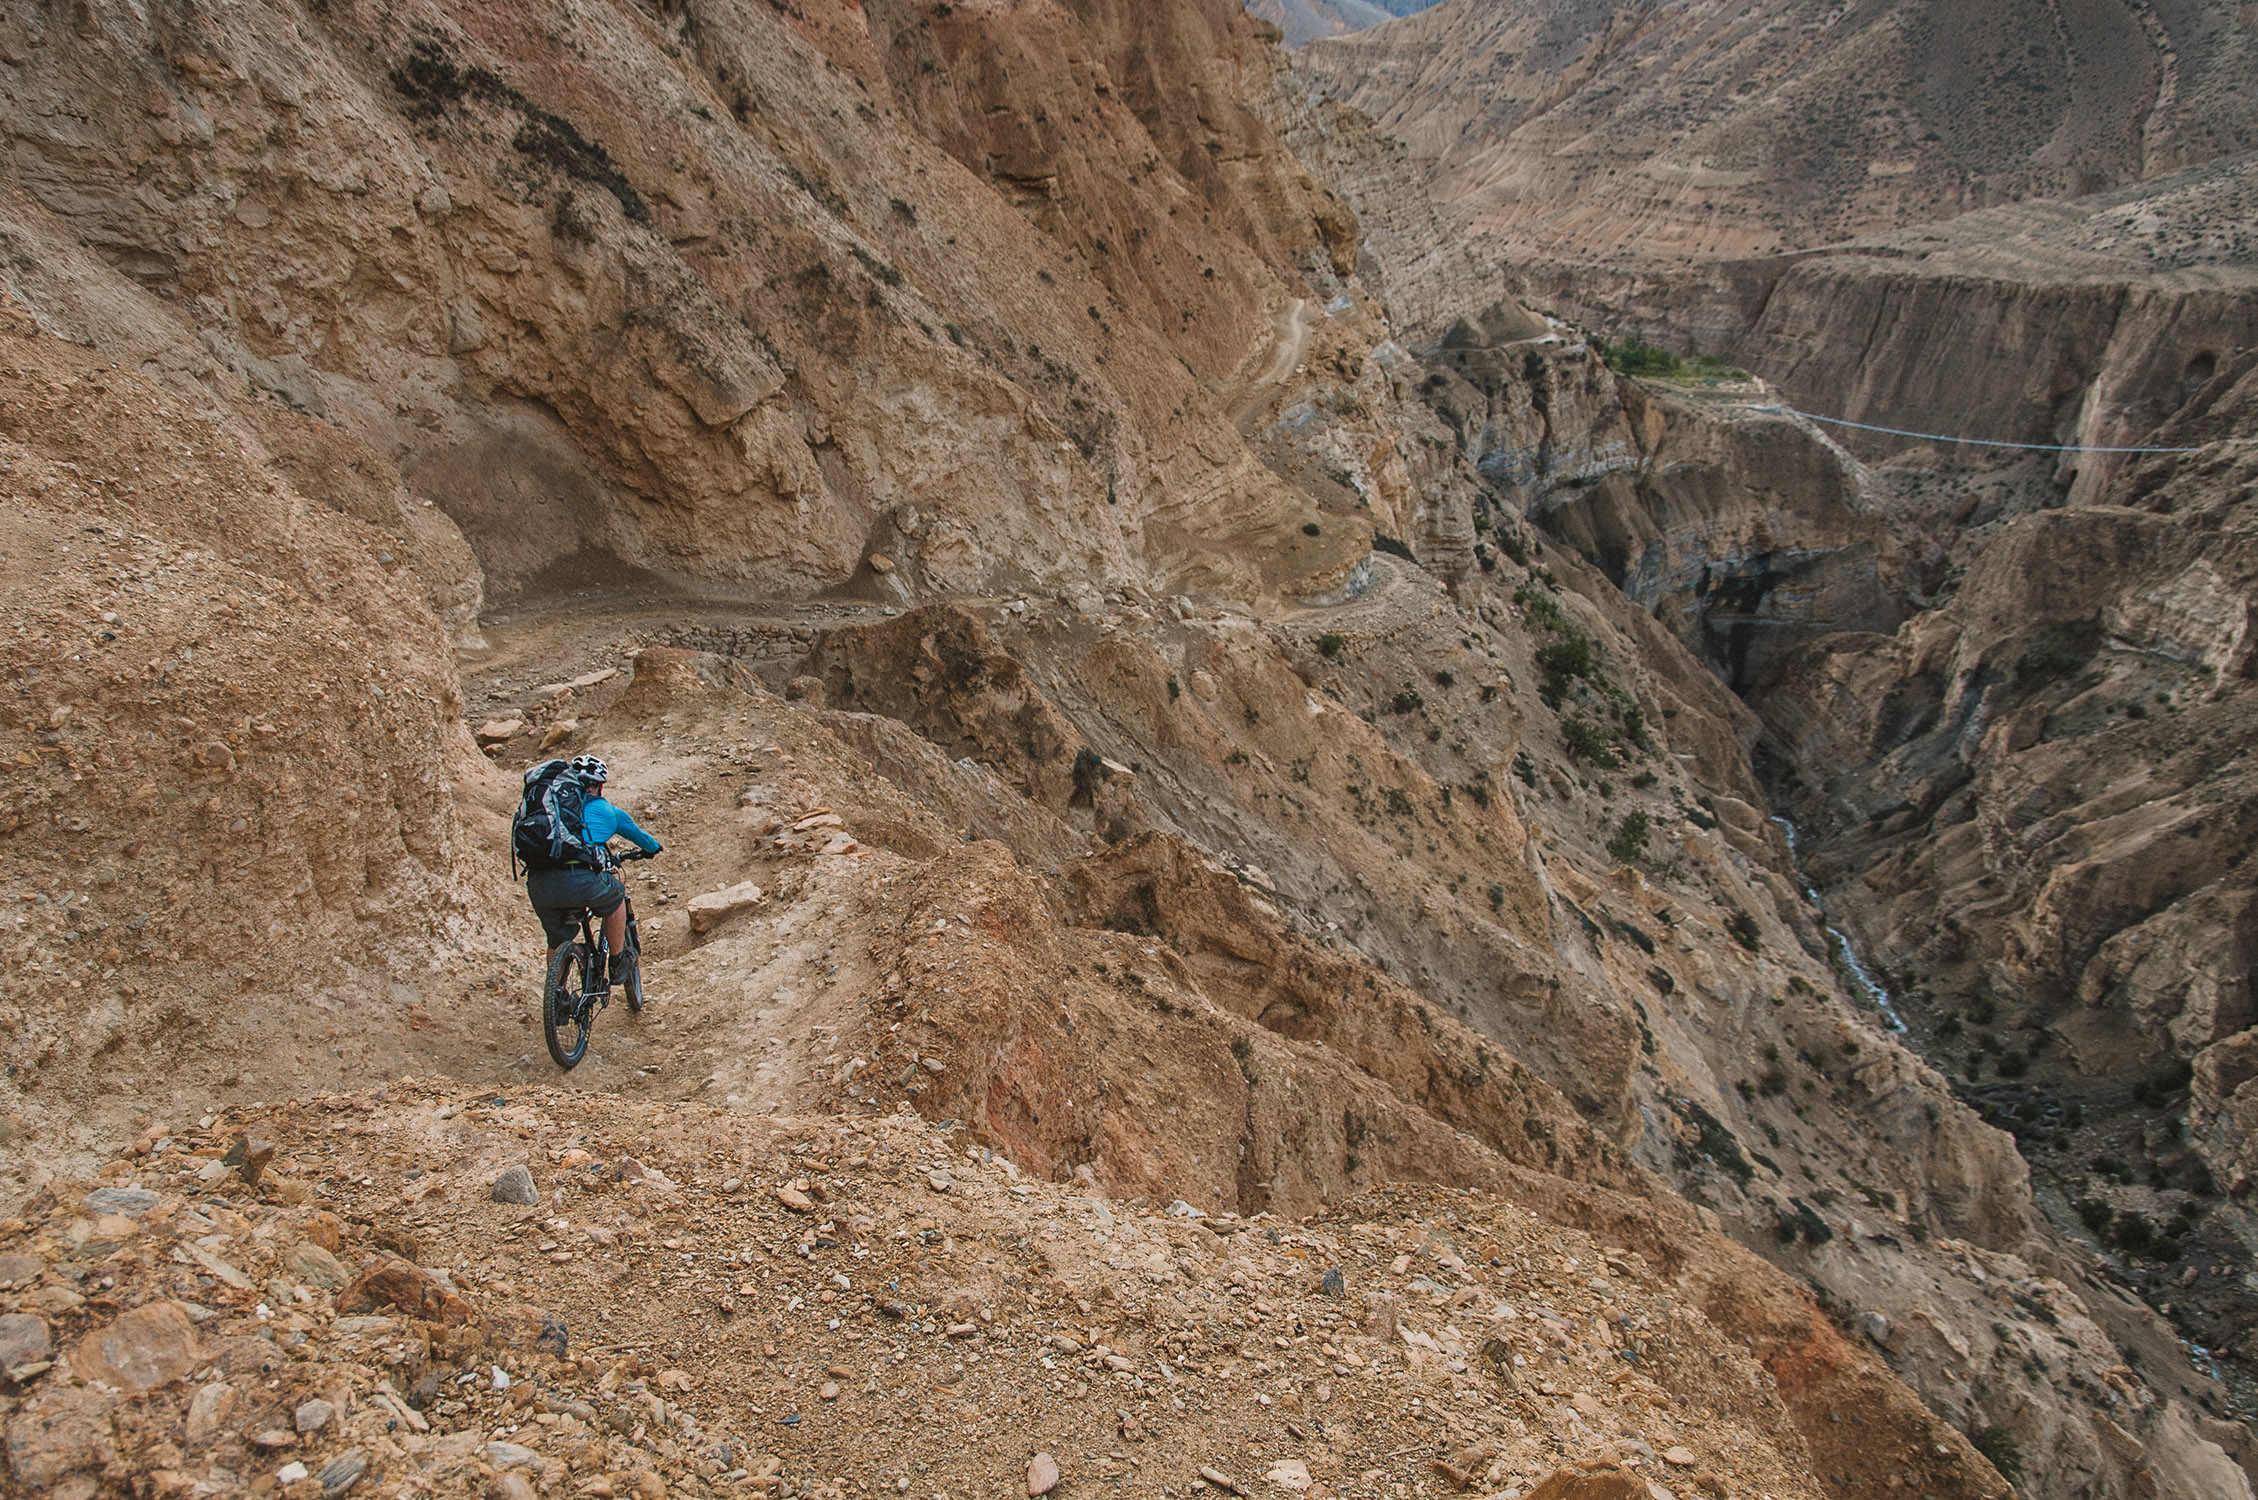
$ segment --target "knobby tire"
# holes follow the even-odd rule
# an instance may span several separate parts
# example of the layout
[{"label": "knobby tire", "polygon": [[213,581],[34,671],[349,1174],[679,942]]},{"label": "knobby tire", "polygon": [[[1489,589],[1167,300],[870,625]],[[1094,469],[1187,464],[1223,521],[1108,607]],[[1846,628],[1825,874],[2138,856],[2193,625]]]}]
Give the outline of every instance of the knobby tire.
[{"label": "knobby tire", "polygon": [[542,1004],[543,1035],[550,1055],[559,1067],[568,1071],[584,1058],[592,1031],[593,1007],[584,998],[591,958],[588,950],[577,941],[564,945],[550,961]]}]

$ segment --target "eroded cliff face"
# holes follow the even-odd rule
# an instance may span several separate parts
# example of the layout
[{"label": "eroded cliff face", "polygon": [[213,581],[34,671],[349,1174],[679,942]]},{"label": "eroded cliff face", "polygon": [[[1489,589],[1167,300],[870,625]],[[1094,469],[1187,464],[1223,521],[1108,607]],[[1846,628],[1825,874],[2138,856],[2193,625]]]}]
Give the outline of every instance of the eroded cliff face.
[{"label": "eroded cliff face", "polygon": [[2242,100],[2258,59],[2233,6],[2219,2],[2162,9],[2108,0],[2055,7],[2024,0],[1976,9],[1924,0],[1843,9],[1793,0],[1749,6],[1686,0],[1652,6],[1593,0],[1568,5],[1454,0],[1403,22],[1307,47],[1296,65],[1408,143],[1457,221],[1490,240],[1490,258],[1524,269],[1547,262],[1647,267],[1798,249],[2026,198],[2075,197],[2245,151],[2256,145]]},{"label": "eroded cliff face", "polygon": [[[1110,11],[874,12],[825,4],[794,21],[770,7],[686,5],[638,16],[336,7],[296,20],[95,6],[74,21],[33,8],[8,17],[13,167],[28,196],[184,314],[210,352],[202,379],[235,393],[256,389],[341,427],[380,454],[472,537],[498,599],[629,576],[667,587],[875,587],[863,554],[884,539],[910,587],[979,588],[1011,579],[1119,580],[1148,574],[1147,527],[1178,538],[1171,566],[1249,596],[1268,588],[1259,538],[1297,505],[1218,421],[1203,385],[1254,356],[1305,257],[1320,266],[1347,253],[1355,229],[1231,97],[1253,24],[1218,4]],[[1136,61],[1199,67],[1211,102],[1180,113]],[[1052,206],[1029,221],[989,187],[1009,178]],[[961,85],[931,83],[952,45],[975,49]],[[1075,127],[1046,137],[1038,114]]]},{"label": "eroded cliff face", "polygon": [[[1885,641],[1821,640],[1781,667],[1755,695],[1807,785],[1796,799],[1828,833],[1812,857],[1813,874],[1839,889],[1912,988],[1933,989],[1960,1035],[1959,1007],[1981,996],[2031,1056],[2031,1076],[2090,1111],[2131,1081],[2161,1079],[2156,1105],[2177,1092],[2187,1063],[2220,1046],[2191,1120],[2193,1147],[2144,1131],[2158,1185],[2243,1193],[2237,1146],[2198,1127],[2224,1118],[2235,1036],[2252,1023],[2244,950],[2248,788],[2242,747],[2250,577],[2243,511],[2248,444],[2229,443],[2140,460],[2097,505],[2025,516],[2002,528],[1976,556],[1955,599]],[[2245,355],[2217,374],[2180,418],[2153,431],[2158,445],[2207,445],[2248,430],[2253,375]],[[2168,1209],[2183,1200],[2166,1195],[2133,1206]]]},{"label": "eroded cliff face", "polygon": [[[51,972],[93,930],[120,951],[73,972],[101,1001],[11,1103],[66,1165],[224,1096],[274,1098],[419,1069],[510,1087],[543,1072],[525,1003],[530,927],[498,872],[515,771],[547,754],[599,750],[674,858],[640,875],[657,1007],[639,1023],[609,1012],[576,1084],[737,1109],[918,1109],[1049,1175],[1238,1214],[1302,1212],[1392,1176],[1485,1189],[1644,1249],[1758,1356],[1830,1494],[2001,1494],[1962,1432],[2012,1425],[2041,1479],[2090,1474],[2093,1492],[2231,1493],[2223,1458],[2084,1333],[2083,1292],[2044,1281],[2023,1163],[1839,981],[1746,758],[1760,723],[1711,672],[1704,547],[1764,560],[1790,490],[1846,485],[1841,456],[1776,419],[1719,419],[1623,385],[1582,342],[1490,294],[1450,290],[1447,255],[1422,250],[1400,276],[1352,251],[1361,208],[1277,143],[1329,128],[1231,6],[1081,4],[493,9],[11,12],[6,276],[31,371],[95,368],[140,404],[77,422],[62,374],[19,383],[8,485],[73,497],[38,525],[58,559],[72,525],[113,527],[52,611],[17,577],[19,744],[44,779],[15,817],[44,933],[24,948]],[[160,556],[133,532],[233,559],[151,668],[116,657]],[[1843,499],[1822,583],[1890,578],[1889,544]],[[380,946],[387,1026],[321,976]],[[121,750],[72,727],[91,700],[133,730],[149,779],[126,788]],[[251,1004],[196,985],[266,934]],[[143,984],[212,1013],[198,1029],[137,1026]],[[168,904],[189,940],[139,952],[116,929]],[[216,734],[172,692],[253,699]],[[1385,219],[1390,243],[1419,245],[1417,206]],[[1320,161],[1391,160],[1354,133]],[[1864,607],[1796,621],[1888,628]],[[1450,322],[1397,339],[1400,305]],[[53,1018],[24,1009],[29,1059]]]}]

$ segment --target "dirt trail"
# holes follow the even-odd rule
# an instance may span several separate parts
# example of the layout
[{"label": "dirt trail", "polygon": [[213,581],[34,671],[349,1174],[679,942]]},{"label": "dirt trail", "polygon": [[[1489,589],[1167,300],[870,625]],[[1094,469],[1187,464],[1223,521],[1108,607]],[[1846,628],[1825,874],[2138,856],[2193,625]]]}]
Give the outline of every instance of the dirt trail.
[{"label": "dirt trail", "polygon": [[1292,376],[1300,359],[1312,326],[1311,301],[1297,297],[1274,314],[1270,353],[1260,372],[1234,394],[1226,405],[1231,419],[1242,433],[1251,432],[1258,418],[1275,395]]}]

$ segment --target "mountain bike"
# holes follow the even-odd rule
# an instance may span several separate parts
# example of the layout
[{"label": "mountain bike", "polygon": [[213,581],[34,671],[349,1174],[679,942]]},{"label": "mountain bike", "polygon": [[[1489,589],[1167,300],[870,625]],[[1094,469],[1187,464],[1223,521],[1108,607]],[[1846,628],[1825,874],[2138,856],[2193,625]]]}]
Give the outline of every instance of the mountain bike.
[{"label": "mountain bike", "polygon": [[[609,951],[601,922],[588,907],[575,913],[580,935],[559,948],[548,965],[541,1009],[544,1038],[550,1055],[559,1067],[568,1071],[585,1057],[597,1011],[608,1006],[611,992],[608,981]],[[626,949],[631,964],[620,986],[630,1012],[641,1012],[644,1001],[640,970],[640,945],[638,925],[630,896],[626,901]],[[619,857],[622,864],[652,856],[635,849]]]}]

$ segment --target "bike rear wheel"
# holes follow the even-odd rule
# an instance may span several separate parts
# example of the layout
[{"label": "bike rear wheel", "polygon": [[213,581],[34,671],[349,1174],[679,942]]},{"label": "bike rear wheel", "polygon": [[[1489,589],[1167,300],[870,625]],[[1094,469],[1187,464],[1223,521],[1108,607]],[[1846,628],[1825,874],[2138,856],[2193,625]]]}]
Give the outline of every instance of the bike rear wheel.
[{"label": "bike rear wheel", "polygon": [[586,947],[576,941],[562,946],[549,963],[542,1004],[543,1034],[549,1053],[560,1068],[570,1070],[585,1056],[592,1029],[594,1007],[585,997],[593,958]]}]

